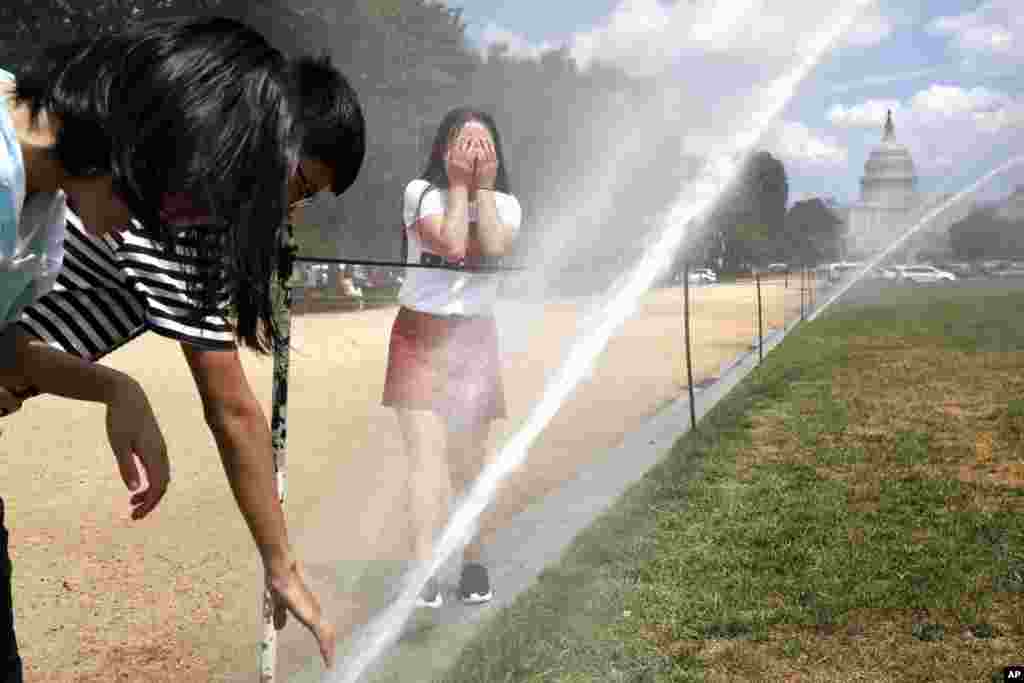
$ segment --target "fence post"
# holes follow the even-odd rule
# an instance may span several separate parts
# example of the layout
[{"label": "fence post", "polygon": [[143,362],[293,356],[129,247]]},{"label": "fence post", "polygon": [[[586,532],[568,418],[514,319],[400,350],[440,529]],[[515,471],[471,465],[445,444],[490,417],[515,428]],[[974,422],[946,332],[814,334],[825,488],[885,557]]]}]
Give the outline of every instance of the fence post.
[{"label": "fence post", "polygon": [[805,299],[806,293],[807,271],[806,266],[802,266],[800,273],[801,278],[800,287],[800,317],[801,321],[805,321]]},{"label": "fence post", "polygon": [[761,288],[761,280],[760,273],[758,270],[755,275],[757,302],[758,337],[759,363],[763,360],[763,322],[762,311]]},{"label": "fence post", "polygon": [[685,354],[690,415],[691,421],[691,430],[696,431],[695,402],[695,395],[693,383],[693,378],[691,352],[691,331],[689,309],[689,271],[688,262],[684,262],[683,278],[684,286],[684,310],[683,315],[685,332],[684,336],[685,346]]},{"label": "fence post", "polygon": [[[281,336],[280,344],[275,346],[273,360],[272,408],[271,424],[272,446],[276,479],[276,486],[279,502],[283,507],[286,490],[286,452],[288,384],[290,360],[290,339],[292,295],[291,281],[297,248],[293,236],[292,228],[289,224],[282,232],[281,256],[278,265],[278,283],[280,295],[280,303],[275,312],[276,320]],[[263,606],[264,635],[260,650],[260,683],[273,683],[276,677],[277,631],[274,625],[274,602],[269,585],[264,587]]]},{"label": "fence post", "polygon": [[812,311],[816,303],[817,287],[817,269],[815,268],[810,271],[810,285],[809,294],[810,308]]}]

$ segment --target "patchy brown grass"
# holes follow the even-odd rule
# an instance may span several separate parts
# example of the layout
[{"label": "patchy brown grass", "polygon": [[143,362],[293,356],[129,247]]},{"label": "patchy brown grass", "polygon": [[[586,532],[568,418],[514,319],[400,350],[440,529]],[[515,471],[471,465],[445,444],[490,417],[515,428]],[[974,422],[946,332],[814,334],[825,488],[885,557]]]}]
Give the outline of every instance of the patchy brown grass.
[{"label": "patchy brown grass", "polygon": [[[1016,662],[1020,656],[1021,637],[1024,633],[1024,601],[1017,599],[992,607],[987,622],[995,629],[993,637],[977,637],[974,624],[964,623],[954,613],[930,610],[865,609],[849,612],[841,626],[826,629],[818,626],[779,625],[757,640],[733,639],[672,640],[667,627],[647,628],[643,634],[670,657],[695,657],[705,665],[705,681],[776,681],[780,682],[861,681],[903,683],[907,681],[929,681],[957,683],[988,680],[995,664]],[[919,624],[941,625],[945,631],[941,640],[925,641],[912,636],[914,627]]]},{"label": "patchy brown grass", "polygon": [[[1003,637],[979,639],[964,630],[947,634],[941,642],[924,642],[910,635],[916,616],[906,612],[876,611],[851,615],[849,624],[830,635],[823,635],[817,628],[783,627],[773,631],[764,641],[716,641],[697,655],[709,664],[708,681],[758,680],[763,681],[894,681],[948,681],[952,683],[986,680],[993,668],[993,662],[1014,662],[1019,641]],[[936,623],[936,619],[939,615],[927,615]]]},{"label": "patchy brown grass", "polygon": [[[736,477],[751,482],[767,465],[809,464],[821,478],[846,483],[850,512],[877,511],[884,482],[906,477],[959,480],[962,494],[948,501],[948,509],[960,512],[1024,511],[1024,429],[1024,418],[1008,414],[1008,404],[1024,393],[1024,353],[969,353],[932,347],[920,348],[898,339],[851,338],[850,362],[835,368],[831,383],[809,382],[794,384],[791,411],[777,405],[751,415],[751,445],[736,455]],[[995,630],[995,637],[978,637],[956,613],[930,610],[864,609],[847,612],[837,625],[775,625],[759,638],[673,640],[667,628],[649,628],[644,635],[668,656],[698,658],[709,682],[746,680],[796,682],[835,681],[984,681],[999,666],[1020,660],[1024,643],[1024,594],[996,592],[987,580],[965,590],[964,599],[983,605],[977,615]],[[846,423],[841,428],[816,434],[812,440],[803,439],[793,420],[814,417],[822,408],[822,395],[844,406]],[[909,433],[928,440],[919,458],[907,457],[899,442]],[[915,624],[942,625],[942,640],[928,641],[913,636]],[[822,462],[822,454],[843,449],[859,454],[850,462]],[[934,529],[914,528],[907,539],[914,545],[925,545],[933,538]],[[866,543],[864,529],[849,528],[848,542],[855,546]],[[777,592],[767,597],[768,606],[782,607],[787,597]]]},{"label": "patchy brown grass", "polygon": [[[856,504],[869,502],[880,478],[910,475],[954,479],[985,491],[975,491],[963,501],[967,509],[990,510],[994,505],[1024,510],[1024,497],[1006,494],[1005,489],[1024,490],[1024,419],[1006,417],[1007,403],[1024,394],[1024,353],[969,353],[933,348],[918,348],[889,339],[856,338],[850,346],[865,345],[850,354],[852,362],[836,369],[829,391],[834,400],[844,399],[850,424],[840,433],[821,434],[811,447],[801,444],[798,436],[786,421],[787,414],[776,409],[761,411],[752,417],[752,447],[737,462],[737,475],[749,478],[752,466],[774,462],[797,462],[816,466],[821,475],[850,482]],[[891,460],[900,432],[927,433],[930,442],[926,462],[914,465]],[[817,460],[822,448],[833,449],[863,448],[866,465],[821,465]],[[797,413],[810,416],[821,408],[817,396],[796,400]],[[820,383],[804,383],[796,389],[820,387]]]}]

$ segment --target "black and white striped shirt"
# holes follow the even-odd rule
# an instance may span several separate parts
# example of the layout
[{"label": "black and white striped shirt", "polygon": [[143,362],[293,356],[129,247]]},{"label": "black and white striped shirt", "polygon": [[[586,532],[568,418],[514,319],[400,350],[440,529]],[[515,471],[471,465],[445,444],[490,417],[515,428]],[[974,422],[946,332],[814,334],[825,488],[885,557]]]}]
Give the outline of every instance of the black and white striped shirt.
[{"label": "black and white striped shirt", "polygon": [[208,350],[228,350],[236,347],[234,332],[226,317],[227,299],[223,300],[217,315],[202,315],[202,308],[187,292],[188,279],[200,268],[218,267],[212,260],[167,253],[156,243],[135,229],[98,238],[85,232],[79,219],[69,211],[63,268],[53,289],[26,310],[19,321],[25,330],[56,348],[92,360],[100,358],[147,331]]}]

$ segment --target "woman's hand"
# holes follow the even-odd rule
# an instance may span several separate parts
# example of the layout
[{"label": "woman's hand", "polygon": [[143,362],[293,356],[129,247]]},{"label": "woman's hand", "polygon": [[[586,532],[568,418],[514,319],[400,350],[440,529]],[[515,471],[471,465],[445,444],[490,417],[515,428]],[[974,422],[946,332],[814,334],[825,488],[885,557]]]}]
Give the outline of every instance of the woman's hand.
[{"label": "woman's hand", "polygon": [[325,666],[330,669],[334,663],[337,636],[334,625],[323,614],[320,603],[316,596],[310,589],[300,561],[294,559],[282,566],[267,569],[268,580],[274,599],[274,625],[277,630],[284,629],[290,612],[315,636]]},{"label": "woman's hand", "polygon": [[479,189],[494,190],[495,186],[498,167],[497,155],[493,144],[488,136],[480,136],[476,141],[474,159],[474,181],[472,186],[474,191]]},{"label": "woman's hand", "polygon": [[472,138],[461,132],[449,145],[446,161],[446,168],[448,176],[449,187],[462,187],[468,189],[474,184],[474,153],[472,145]]},{"label": "woman's hand", "polygon": [[131,493],[132,518],[137,520],[145,517],[160,502],[166,491],[170,477],[170,468],[166,445],[154,414],[142,387],[130,377],[125,376],[117,381],[116,386],[107,404],[106,424],[109,442],[117,460],[122,479]]},{"label": "woman's hand", "polygon": [[466,125],[459,137],[464,139],[471,155],[473,160],[473,177],[470,188],[473,193],[480,189],[494,190],[498,167],[497,157],[494,145],[488,130],[484,126],[477,124]]}]

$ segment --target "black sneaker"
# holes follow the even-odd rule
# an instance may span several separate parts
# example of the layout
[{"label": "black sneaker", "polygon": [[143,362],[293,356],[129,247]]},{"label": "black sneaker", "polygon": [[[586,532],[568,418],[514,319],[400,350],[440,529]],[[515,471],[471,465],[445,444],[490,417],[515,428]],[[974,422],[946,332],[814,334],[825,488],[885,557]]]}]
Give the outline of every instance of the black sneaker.
[{"label": "black sneaker", "polygon": [[431,577],[422,590],[416,601],[416,606],[422,608],[430,608],[435,609],[440,608],[443,604],[443,598],[437,578]]},{"label": "black sneaker", "polygon": [[480,604],[488,602],[493,598],[487,570],[483,565],[476,563],[467,563],[462,570],[458,591],[460,599],[467,604]]}]

